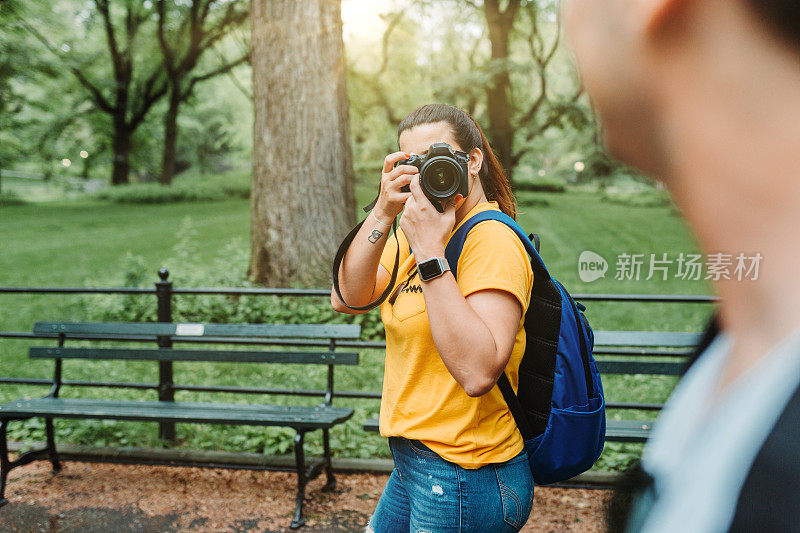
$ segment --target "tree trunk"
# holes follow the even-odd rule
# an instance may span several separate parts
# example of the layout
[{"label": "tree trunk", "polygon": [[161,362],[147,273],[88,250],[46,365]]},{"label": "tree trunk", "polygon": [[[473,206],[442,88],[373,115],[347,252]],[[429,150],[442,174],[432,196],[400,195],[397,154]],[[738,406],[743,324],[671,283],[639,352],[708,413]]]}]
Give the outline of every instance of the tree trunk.
[{"label": "tree trunk", "polygon": [[340,0],[253,0],[251,12],[251,41],[255,114],[254,118],[253,183],[251,198],[251,259],[248,274],[256,282],[276,287],[297,286],[328,286],[331,280],[331,262],[340,241],[355,222],[355,204],[352,162],[349,138],[349,124]]},{"label": "tree trunk", "polygon": [[120,121],[116,116],[113,121],[114,123],[114,129],[112,142],[113,160],[111,185],[129,184],[130,161],[131,139],[133,131],[129,131],[128,126],[123,117]]},{"label": "tree trunk", "polygon": [[496,73],[486,90],[491,146],[511,181],[513,174],[513,132],[511,124],[511,111],[509,99],[510,85],[510,79],[506,63],[509,58],[509,39],[514,20],[514,15],[508,11],[511,7],[506,7],[506,12],[500,12],[497,0],[490,0],[485,3],[485,13],[491,47],[491,59],[496,69]]},{"label": "tree trunk", "polygon": [[174,176],[176,150],[178,130],[177,121],[180,103],[180,82],[176,80],[171,80],[170,85],[171,85],[168,99],[168,108],[164,118],[164,145],[162,155],[162,160],[161,173],[159,179],[160,183],[164,185],[170,185]]}]

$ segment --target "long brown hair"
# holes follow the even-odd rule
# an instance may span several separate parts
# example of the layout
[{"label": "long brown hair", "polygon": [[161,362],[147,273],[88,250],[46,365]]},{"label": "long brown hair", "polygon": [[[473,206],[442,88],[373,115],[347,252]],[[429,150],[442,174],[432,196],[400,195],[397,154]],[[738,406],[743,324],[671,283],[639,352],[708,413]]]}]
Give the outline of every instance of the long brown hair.
[{"label": "long brown hair", "polygon": [[517,212],[516,201],[504,170],[493,152],[483,132],[477,122],[466,112],[456,107],[443,104],[428,104],[417,109],[406,116],[400,123],[398,127],[398,139],[402,132],[419,125],[441,122],[445,122],[450,125],[455,140],[463,151],[469,152],[475,148],[480,148],[483,153],[483,161],[479,174],[484,192],[488,200],[497,201],[500,209],[506,214],[515,219]]}]

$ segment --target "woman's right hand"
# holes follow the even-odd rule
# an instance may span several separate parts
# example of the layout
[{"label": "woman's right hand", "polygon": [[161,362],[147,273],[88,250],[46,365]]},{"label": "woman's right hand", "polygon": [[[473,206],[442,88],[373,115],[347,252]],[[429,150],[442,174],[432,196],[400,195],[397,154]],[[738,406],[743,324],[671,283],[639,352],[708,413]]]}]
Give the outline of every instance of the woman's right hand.
[{"label": "woman's right hand", "polygon": [[409,158],[410,154],[402,152],[396,152],[386,156],[382,172],[379,196],[374,208],[374,214],[381,222],[390,223],[402,210],[407,199],[411,196],[411,192],[401,192],[402,187],[410,184],[412,179],[419,171],[417,167],[410,165],[404,165],[394,166],[397,162]]}]

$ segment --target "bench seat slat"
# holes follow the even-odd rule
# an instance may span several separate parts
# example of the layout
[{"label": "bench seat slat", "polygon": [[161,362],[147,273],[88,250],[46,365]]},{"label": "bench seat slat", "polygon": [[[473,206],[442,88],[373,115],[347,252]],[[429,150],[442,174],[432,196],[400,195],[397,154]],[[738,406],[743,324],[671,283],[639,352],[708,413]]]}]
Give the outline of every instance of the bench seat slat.
[{"label": "bench seat slat", "polygon": [[34,334],[115,335],[166,336],[179,336],[200,337],[205,336],[230,337],[318,338],[331,339],[358,339],[360,335],[360,325],[354,324],[191,324],[165,323],[93,323],[71,322],[37,322],[33,330]]},{"label": "bench seat slat", "polygon": [[607,420],[606,441],[625,442],[645,442],[651,433],[654,422],[642,420]]},{"label": "bench seat slat", "polygon": [[28,417],[35,416],[80,419],[109,419],[139,421],[151,421],[183,423],[212,423],[245,425],[286,426],[297,428],[329,428],[350,418],[353,413],[353,408],[317,406],[289,406],[263,405],[134,401],[37,398],[38,399],[19,400],[0,405],[0,418]]},{"label": "bench seat slat", "polygon": [[225,350],[161,349],[105,348],[64,348],[35,346],[29,349],[29,357],[39,359],[81,359],[106,360],[187,361],[236,362],[315,364],[327,364],[358,365],[358,353],[346,352],[304,352]]}]

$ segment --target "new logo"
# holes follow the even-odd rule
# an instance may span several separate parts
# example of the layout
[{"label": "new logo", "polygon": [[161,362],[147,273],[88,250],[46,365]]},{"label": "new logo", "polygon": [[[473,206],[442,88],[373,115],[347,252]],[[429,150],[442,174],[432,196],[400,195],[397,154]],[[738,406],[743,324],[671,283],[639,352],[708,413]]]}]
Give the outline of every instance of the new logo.
[{"label": "new logo", "polygon": [[578,273],[581,280],[585,283],[590,283],[600,278],[604,278],[608,268],[608,263],[602,256],[592,251],[586,250],[581,253],[578,260]]}]

